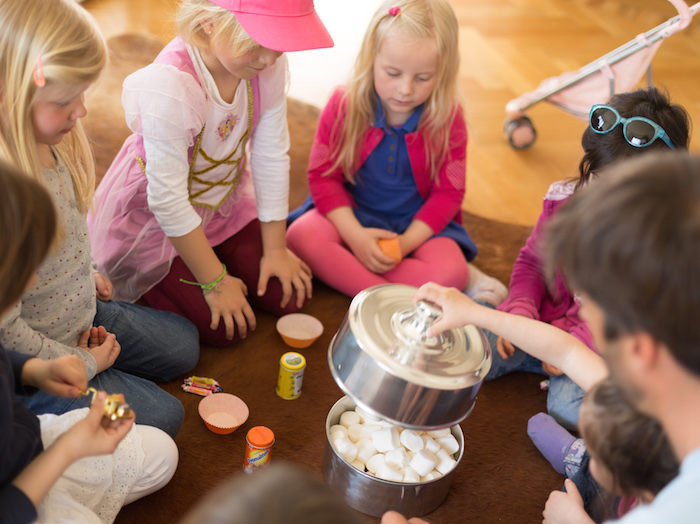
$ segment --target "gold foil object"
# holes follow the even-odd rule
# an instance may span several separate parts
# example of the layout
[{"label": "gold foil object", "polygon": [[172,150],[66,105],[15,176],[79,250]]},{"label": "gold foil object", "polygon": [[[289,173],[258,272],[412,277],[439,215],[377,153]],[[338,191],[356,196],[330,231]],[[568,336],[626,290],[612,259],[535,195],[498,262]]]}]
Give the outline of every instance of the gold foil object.
[{"label": "gold foil object", "polygon": [[[131,419],[135,417],[135,413],[125,401],[123,394],[113,394],[106,397],[103,410],[104,416],[112,421]],[[92,395],[92,399],[93,403],[98,391],[92,387],[81,393],[83,395]]]}]

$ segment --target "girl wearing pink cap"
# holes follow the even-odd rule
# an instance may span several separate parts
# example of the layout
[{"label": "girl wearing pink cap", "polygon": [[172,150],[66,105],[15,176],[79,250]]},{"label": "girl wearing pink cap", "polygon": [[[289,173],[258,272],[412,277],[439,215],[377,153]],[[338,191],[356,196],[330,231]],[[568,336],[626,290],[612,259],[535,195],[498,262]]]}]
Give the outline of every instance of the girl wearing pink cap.
[{"label": "girl wearing pink cap", "polygon": [[465,183],[467,134],[458,87],[458,23],[448,0],[390,0],[381,5],[370,22],[348,86],[335,91],[322,114],[311,153],[308,177],[311,199],[289,217],[293,221],[288,232],[288,246],[308,264],[318,278],[351,297],[368,286],[390,283],[403,283],[418,286],[432,279],[467,291],[471,295],[497,304],[505,298],[504,285],[467,264],[475,257],[478,250],[461,223]]},{"label": "girl wearing pink cap", "polygon": [[203,343],[220,347],[245,336],[256,322],[251,305],[278,315],[298,310],[311,295],[311,270],[285,247],[289,178],[289,138],[286,119],[287,60],[282,52],[333,46],[333,41],[314,10],[313,0],[182,0],[178,16],[179,36],[167,45],[152,64],[128,77],[124,82],[123,101],[127,123],[134,133],[128,138],[96,191],[95,208],[89,219],[97,265],[113,281],[115,298],[134,301],[143,295],[152,307],[179,313],[196,323]]}]

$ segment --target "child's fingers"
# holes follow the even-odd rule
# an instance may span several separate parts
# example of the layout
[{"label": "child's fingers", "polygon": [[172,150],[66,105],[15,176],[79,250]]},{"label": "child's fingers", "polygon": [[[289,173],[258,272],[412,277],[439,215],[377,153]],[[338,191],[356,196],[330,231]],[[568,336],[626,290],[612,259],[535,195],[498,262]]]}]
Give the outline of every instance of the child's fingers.
[{"label": "child's fingers", "polygon": [[565,479],[565,485],[566,491],[570,498],[572,502],[583,507],[584,505],[582,498],[579,492],[575,483],[569,479]]}]

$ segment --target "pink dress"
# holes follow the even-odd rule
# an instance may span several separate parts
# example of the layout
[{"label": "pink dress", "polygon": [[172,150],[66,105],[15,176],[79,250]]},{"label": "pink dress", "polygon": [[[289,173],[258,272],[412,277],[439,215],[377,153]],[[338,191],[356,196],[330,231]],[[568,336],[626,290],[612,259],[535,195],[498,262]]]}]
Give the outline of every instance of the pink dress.
[{"label": "pink dress", "polygon": [[[99,269],[113,281],[115,300],[135,301],[169,274],[173,259],[178,255],[168,237],[182,236],[201,225],[211,245],[216,246],[234,235],[257,217],[264,221],[285,219],[287,214],[289,164],[285,106],[286,59],[282,60],[250,81],[241,83],[231,104],[222,101],[210,75],[195,50],[177,38],[167,45],[152,64],[128,77],[124,84],[123,102],[127,123],[134,134],[127,139],[96,191],[94,210],[88,218],[93,244],[93,254]],[[265,147],[265,140],[258,140],[258,170],[255,163],[256,128],[263,127],[263,137],[278,137],[275,148]],[[251,164],[256,177],[251,177]]]}]

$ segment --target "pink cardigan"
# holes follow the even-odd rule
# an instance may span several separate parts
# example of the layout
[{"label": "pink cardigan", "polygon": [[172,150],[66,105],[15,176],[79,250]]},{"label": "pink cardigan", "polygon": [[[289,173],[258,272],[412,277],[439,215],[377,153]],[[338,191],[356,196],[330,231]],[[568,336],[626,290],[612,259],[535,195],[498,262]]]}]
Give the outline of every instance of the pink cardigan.
[{"label": "pink cardigan", "polygon": [[[441,166],[436,176],[431,181],[428,161],[425,152],[425,141],[423,135],[418,132],[408,133],[405,138],[412,171],[420,195],[425,202],[414,218],[424,222],[436,233],[440,232],[453,220],[461,224],[462,220],[461,206],[463,201],[466,187],[466,154],[467,134],[466,125],[460,108],[455,114],[450,131],[450,142],[448,158]],[[321,115],[310,155],[308,181],[311,195],[318,210],[324,215],[336,208],[343,206],[355,207],[352,197],[344,186],[347,181],[340,168],[323,177],[332,162],[331,152],[337,147],[339,131],[346,114],[344,104],[341,108],[341,99],[345,90],[338,88],[333,94]],[[370,126],[362,144],[358,166],[362,165],[383,138],[385,130]]]},{"label": "pink cardigan", "polygon": [[574,183],[566,181],[553,183],[545,197],[542,213],[525,245],[521,250],[513,268],[509,289],[509,296],[498,308],[499,310],[543,321],[570,333],[597,353],[591,334],[583,320],[579,316],[579,304],[567,287],[562,275],[558,271],[553,286],[547,286],[541,255],[544,231],[548,223],[558,210],[573,194]]}]

